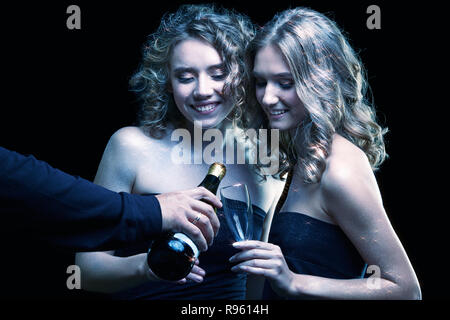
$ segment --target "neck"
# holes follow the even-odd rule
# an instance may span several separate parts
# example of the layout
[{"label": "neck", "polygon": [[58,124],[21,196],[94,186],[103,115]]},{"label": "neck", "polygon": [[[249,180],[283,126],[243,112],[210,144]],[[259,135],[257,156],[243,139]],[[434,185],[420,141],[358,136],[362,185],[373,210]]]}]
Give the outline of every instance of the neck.
[{"label": "neck", "polygon": [[194,139],[201,139],[203,148],[211,143],[211,141],[204,141],[205,133],[210,136],[207,132],[208,130],[212,130],[216,131],[212,134],[214,136],[218,134],[217,129],[219,131],[225,143],[227,137],[227,133],[229,133],[228,129],[232,129],[233,125],[231,120],[225,119],[215,126],[211,127],[203,127],[199,121],[194,123],[190,121],[185,120],[183,124],[183,129],[187,130],[193,139],[191,144],[194,144]]},{"label": "neck", "polygon": [[187,120],[185,120],[179,129],[185,129],[185,140],[189,145],[184,145],[191,150],[191,158],[195,164],[206,163],[211,163],[216,161],[221,162],[225,162],[227,144],[233,134],[231,129],[233,128],[232,121],[226,119],[214,127],[205,128],[201,126],[201,122],[197,122],[193,123]]}]

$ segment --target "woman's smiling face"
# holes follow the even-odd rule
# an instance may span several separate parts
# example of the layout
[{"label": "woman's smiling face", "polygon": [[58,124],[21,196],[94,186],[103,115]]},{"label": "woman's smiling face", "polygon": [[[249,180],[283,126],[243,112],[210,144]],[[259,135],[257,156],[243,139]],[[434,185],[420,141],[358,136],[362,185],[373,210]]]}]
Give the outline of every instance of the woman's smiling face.
[{"label": "woman's smiling face", "polygon": [[176,105],[185,118],[192,122],[196,121],[201,122],[202,128],[210,128],[219,125],[231,111],[233,108],[230,98],[223,93],[225,82],[227,75],[224,70],[224,64],[219,54],[215,48],[206,42],[194,38],[184,40],[177,44],[173,50],[170,62],[170,78],[171,88]]},{"label": "woman's smiling face", "polygon": [[271,44],[258,50],[255,56],[255,60],[253,74],[255,78],[256,92],[256,97],[262,108],[267,116],[272,128],[283,130],[288,130],[297,127],[304,119],[306,115],[306,110],[296,91],[294,80],[288,65],[279,49]]}]

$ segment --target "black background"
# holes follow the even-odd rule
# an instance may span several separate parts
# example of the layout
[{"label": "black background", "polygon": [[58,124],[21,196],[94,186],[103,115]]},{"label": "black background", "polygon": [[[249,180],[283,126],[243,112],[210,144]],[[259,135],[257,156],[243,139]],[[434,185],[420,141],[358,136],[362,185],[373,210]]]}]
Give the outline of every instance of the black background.
[{"label": "black background", "polygon": [[[22,2],[1,6],[1,73],[2,77],[0,117],[0,145],[25,154],[31,154],[66,172],[92,180],[109,137],[119,128],[133,124],[137,107],[134,95],[128,90],[128,80],[138,65],[141,55],[141,47],[147,35],[155,30],[163,13],[176,10],[181,1],[167,1],[157,4],[150,1],[81,1],[75,0],[56,3]],[[262,25],[277,12],[293,6],[307,6],[326,14],[337,22],[347,34],[353,47],[358,51],[366,68],[381,122],[391,131],[386,135],[389,158],[376,174],[389,218],[405,248],[418,276],[424,300],[448,298],[446,274],[447,238],[446,210],[438,205],[443,199],[438,193],[446,187],[439,183],[439,170],[443,167],[441,150],[434,147],[427,135],[434,135],[433,121],[439,116],[430,111],[435,107],[430,98],[434,93],[424,89],[434,80],[428,73],[428,68],[434,68],[432,34],[425,32],[427,13],[443,10],[432,3],[419,7],[409,3],[393,5],[382,1],[278,1],[271,2],[216,1],[226,7],[233,8],[250,16],[254,22]],[[55,274],[50,282],[63,293],[58,297],[76,297],[65,289],[66,267],[73,263],[71,254],[56,252],[39,263],[51,264]],[[76,3],[81,9],[81,30],[68,30],[66,26],[66,7]],[[366,27],[367,7],[376,3],[381,9],[381,30],[370,30]]]}]

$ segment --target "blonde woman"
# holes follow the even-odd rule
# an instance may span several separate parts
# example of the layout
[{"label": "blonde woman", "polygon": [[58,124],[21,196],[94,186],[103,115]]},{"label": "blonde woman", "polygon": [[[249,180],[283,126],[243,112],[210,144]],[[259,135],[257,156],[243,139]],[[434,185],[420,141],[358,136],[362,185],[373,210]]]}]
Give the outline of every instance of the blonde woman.
[{"label": "blonde woman", "polygon": [[[209,164],[198,160],[209,141],[196,141],[191,140],[183,152],[191,159],[187,163],[174,161],[171,156],[180,143],[172,139],[172,133],[179,128],[195,140],[199,125],[204,129],[216,129],[227,142],[229,130],[248,124],[244,110],[250,76],[247,70],[246,47],[254,35],[253,25],[246,16],[210,5],[184,5],[175,12],[165,15],[155,33],[151,34],[144,46],[142,63],[129,82],[142,102],[139,116],[140,126],[122,128],[112,136],[106,148],[95,179],[96,183],[112,190],[140,194],[157,194],[182,189],[188,189],[200,183],[208,171]],[[149,244],[144,242],[139,246],[116,251],[78,253],[76,259],[82,271],[82,286],[85,290],[111,294],[116,298],[125,299],[244,299],[246,289],[246,275],[232,273],[228,260],[236,251],[231,245],[231,234],[218,209],[221,225],[217,237],[210,243],[207,251],[201,254],[199,266],[195,266],[184,285],[159,281],[147,266],[146,255]],[[246,165],[233,161],[227,164],[227,174],[222,182],[223,186],[246,182],[254,205],[257,232],[261,232],[263,217],[276,203],[276,199],[282,188],[282,182],[270,178],[259,182],[259,176]],[[197,227],[207,228],[207,217],[200,215],[195,220]],[[221,145],[224,149],[223,161],[227,158],[225,145]],[[201,149],[195,146],[199,142]]]},{"label": "blonde woman", "polygon": [[[305,7],[284,11],[263,27],[252,43],[251,54],[254,61],[253,69],[256,98],[265,114],[271,128],[282,130],[282,150],[288,161],[280,170],[290,171],[290,186],[286,200],[280,210],[273,217],[268,243],[257,241],[239,242],[234,246],[242,251],[231,258],[234,271],[265,276],[264,298],[269,299],[421,299],[421,293],[418,281],[407,255],[390,223],[384,208],[374,172],[386,157],[383,136],[385,131],[376,121],[375,110],[366,100],[366,81],[361,62],[335,23],[322,14]],[[375,278],[363,279],[367,266]]]}]

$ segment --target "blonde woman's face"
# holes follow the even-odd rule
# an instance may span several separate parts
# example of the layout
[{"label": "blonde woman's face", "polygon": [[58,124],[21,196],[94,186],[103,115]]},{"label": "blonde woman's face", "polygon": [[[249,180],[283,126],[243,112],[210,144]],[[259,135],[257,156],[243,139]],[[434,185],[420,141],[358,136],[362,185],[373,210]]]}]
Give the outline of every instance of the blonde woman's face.
[{"label": "blonde woman's face", "polygon": [[207,43],[196,39],[188,39],[179,43],[174,47],[170,63],[171,66],[170,75],[171,86],[174,99],[178,109],[185,117],[192,122],[197,121],[201,122],[203,128],[207,128],[214,127],[221,123],[231,111],[233,107],[229,97],[222,93],[224,86],[226,77],[222,60],[216,49]]},{"label": "blonde woman's face", "polygon": [[262,48],[256,53],[253,73],[255,78],[256,90],[256,95],[257,99],[268,118],[271,127],[276,129],[287,130],[294,128],[305,119],[306,110],[302,102],[299,98],[296,92],[294,80],[289,68],[281,52],[277,47],[271,45]]}]

